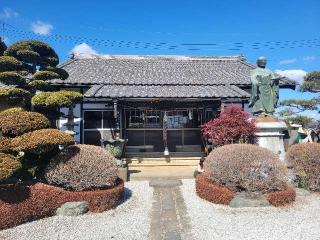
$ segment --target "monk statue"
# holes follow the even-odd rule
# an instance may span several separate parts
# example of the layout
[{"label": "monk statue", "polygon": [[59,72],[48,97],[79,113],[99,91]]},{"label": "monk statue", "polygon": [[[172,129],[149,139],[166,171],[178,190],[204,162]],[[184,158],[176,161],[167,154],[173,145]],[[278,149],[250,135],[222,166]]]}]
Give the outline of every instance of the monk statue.
[{"label": "monk statue", "polygon": [[279,81],[280,77],[275,75],[272,71],[266,68],[267,61],[265,57],[259,57],[257,61],[258,67],[251,71],[251,81],[252,85],[251,94],[251,98],[249,103],[249,107],[252,107],[252,111],[254,115],[264,117],[268,116],[272,116],[275,111],[278,102],[279,94]]}]

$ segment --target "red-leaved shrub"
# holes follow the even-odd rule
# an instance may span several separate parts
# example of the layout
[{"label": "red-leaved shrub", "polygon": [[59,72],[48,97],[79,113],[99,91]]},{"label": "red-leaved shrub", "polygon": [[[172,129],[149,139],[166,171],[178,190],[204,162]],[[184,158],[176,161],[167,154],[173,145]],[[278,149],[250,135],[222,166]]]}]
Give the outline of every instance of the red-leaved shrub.
[{"label": "red-leaved shrub", "polygon": [[252,143],[257,129],[254,122],[249,119],[249,113],[242,111],[241,107],[235,106],[229,106],[222,111],[218,117],[206,123],[202,127],[202,133],[205,138],[212,141],[213,144],[221,146],[223,145],[235,143]]},{"label": "red-leaved shrub", "polygon": [[287,189],[273,192],[268,194],[267,198],[270,203],[271,204],[277,207],[278,206],[284,206],[289,204],[295,201],[296,195],[295,189],[293,188],[287,188]]},{"label": "red-leaved shrub", "polygon": [[220,186],[209,180],[202,174],[201,174],[197,176],[196,181],[196,192],[199,196],[200,197],[208,201],[218,204],[229,204],[232,199],[233,199],[234,195],[234,193],[227,188],[222,186]]},{"label": "red-leaved shrub", "polygon": [[30,184],[23,184],[0,186],[0,230],[3,229],[12,227],[30,221],[54,215],[55,211],[63,204],[67,202],[82,201],[87,201],[90,212],[102,212],[110,209],[116,207],[122,198],[124,189],[124,184],[122,180],[118,180],[117,185],[109,189],[91,191],[77,192],[72,192],[64,190],[64,189],[40,183]]},{"label": "red-leaved shrub", "polygon": [[241,191],[252,192],[259,192],[264,193],[279,190],[283,190],[287,188],[287,170],[285,165],[281,162],[276,154],[265,148],[250,144],[230,144],[214,149],[207,158],[204,164],[204,175],[210,180],[222,186],[224,186],[235,192]]}]

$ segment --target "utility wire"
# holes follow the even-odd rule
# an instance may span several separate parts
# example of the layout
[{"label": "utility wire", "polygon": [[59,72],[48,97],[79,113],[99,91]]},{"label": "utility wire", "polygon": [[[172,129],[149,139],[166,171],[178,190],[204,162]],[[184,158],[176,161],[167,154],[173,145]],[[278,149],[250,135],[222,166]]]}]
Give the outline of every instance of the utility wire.
[{"label": "utility wire", "polygon": [[50,41],[61,42],[70,42],[74,44],[79,44],[84,42],[94,46],[113,48],[141,49],[158,50],[173,50],[196,51],[202,50],[209,51],[229,50],[230,51],[257,50],[275,50],[284,49],[307,48],[320,48],[320,42],[319,38],[309,39],[277,41],[253,42],[249,42],[209,43],[181,43],[175,44],[164,42],[160,42],[156,43],[152,42],[117,40],[94,38],[78,36],[73,36],[61,34],[40,35],[36,34],[31,31],[27,31],[6,23],[2,22],[2,36],[9,36],[19,38],[26,38],[37,39],[50,42]]}]

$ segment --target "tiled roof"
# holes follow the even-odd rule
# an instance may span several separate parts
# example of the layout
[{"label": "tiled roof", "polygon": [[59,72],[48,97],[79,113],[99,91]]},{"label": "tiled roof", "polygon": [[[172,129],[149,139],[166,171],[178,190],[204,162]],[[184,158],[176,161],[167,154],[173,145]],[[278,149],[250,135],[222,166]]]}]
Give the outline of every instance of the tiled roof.
[{"label": "tiled roof", "polygon": [[[250,85],[250,71],[256,67],[245,61],[243,57],[239,56],[221,57],[199,57],[177,56],[162,56],[140,55],[77,55],[73,58],[59,65],[69,73],[68,79],[64,80],[57,79],[50,82],[54,84],[88,85],[105,84],[154,85],[242,85]],[[294,82],[286,78],[281,81],[281,84],[294,85]]]},{"label": "tiled roof", "polygon": [[146,98],[249,98],[251,94],[235,86],[229,85],[167,85],[163,86],[157,85],[95,85],[85,93],[85,97],[90,98],[94,97],[95,98]]}]

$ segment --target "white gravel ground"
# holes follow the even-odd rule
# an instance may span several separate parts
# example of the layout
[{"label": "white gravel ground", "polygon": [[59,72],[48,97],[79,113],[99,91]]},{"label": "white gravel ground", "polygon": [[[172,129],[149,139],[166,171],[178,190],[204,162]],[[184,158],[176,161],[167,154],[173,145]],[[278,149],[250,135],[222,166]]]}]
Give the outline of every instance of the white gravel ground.
[{"label": "white gravel ground", "polygon": [[195,184],[194,180],[183,180],[183,184],[181,188],[191,222],[193,235],[198,239],[208,239],[212,240],[217,239],[222,240],[235,239],[239,240],[244,239],[257,239],[262,240],[267,239],[296,240],[320,240],[320,194],[313,194],[306,197],[298,196],[296,201],[292,206],[280,208],[271,207],[249,208],[236,209],[224,206],[213,204],[198,197],[195,192]]},{"label": "white gravel ground", "polygon": [[140,239],[138,240],[148,239],[152,202],[153,188],[149,187],[149,182],[145,181],[128,182],[125,187],[130,190],[125,193],[132,191],[132,195],[129,199],[116,208],[116,209],[97,214],[90,214],[77,217],[52,217],[24,224],[14,228],[6,230],[0,232],[0,240],[61,240],[69,240],[73,239],[82,240],[87,240],[126,239]]}]

